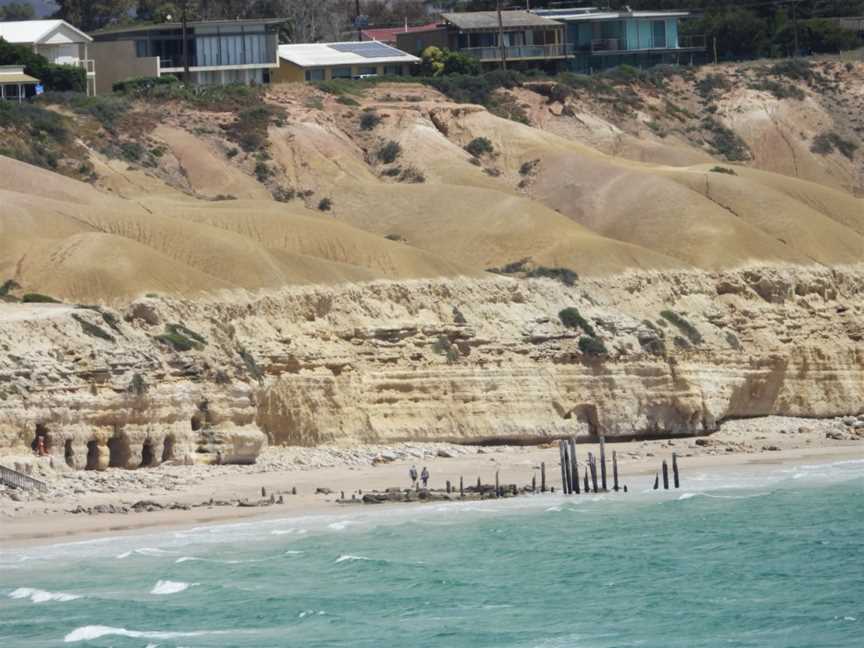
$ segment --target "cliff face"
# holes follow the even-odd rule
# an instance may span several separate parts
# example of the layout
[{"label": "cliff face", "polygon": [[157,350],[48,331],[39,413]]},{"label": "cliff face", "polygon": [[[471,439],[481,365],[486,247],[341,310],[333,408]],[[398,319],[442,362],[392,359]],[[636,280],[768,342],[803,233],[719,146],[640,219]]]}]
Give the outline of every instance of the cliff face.
[{"label": "cliff face", "polygon": [[[529,440],[551,435],[604,431],[608,435],[685,435],[711,432],[723,418],[770,415],[829,416],[857,413],[864,407],[864,270],[854,269],[755,269],[717,273],[679,272],[629,274],[607,279],[578,280],[572,288],[550,280],[519,280],[510,278],[425,280],[295,288],[262,294],[229,293],[195,300],[144,298],[119,311],[54,305],[0,304],[0,456],[26,452],[40,433],[57,462],[77,468],[135,467],[165,460],[251,462],[265,443],[312,445],[327,442],[389,442],[399,440]],[[584,321],[567,328],[558,316],[564,308],[576,308]],[[590,326],[609,354],[594,355],[586,342]]]}]

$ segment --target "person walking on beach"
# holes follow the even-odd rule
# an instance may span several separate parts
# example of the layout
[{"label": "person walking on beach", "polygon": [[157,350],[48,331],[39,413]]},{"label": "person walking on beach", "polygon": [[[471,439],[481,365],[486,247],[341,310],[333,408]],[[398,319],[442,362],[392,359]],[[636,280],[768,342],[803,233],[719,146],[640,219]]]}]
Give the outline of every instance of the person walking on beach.
[{"label": "person walking on beach", "polygon": [[409,471],[409,476],[411,480],[412,487],[416,487],[418,478],[418,473],[415,465],[412,465]]},{"label": "person walking on beach", "polygon": [[421,478],[423,485],[423,489],[427,488],[428,484],[429,477],[429,473],[426,467],[424,467],[421,473]]}]

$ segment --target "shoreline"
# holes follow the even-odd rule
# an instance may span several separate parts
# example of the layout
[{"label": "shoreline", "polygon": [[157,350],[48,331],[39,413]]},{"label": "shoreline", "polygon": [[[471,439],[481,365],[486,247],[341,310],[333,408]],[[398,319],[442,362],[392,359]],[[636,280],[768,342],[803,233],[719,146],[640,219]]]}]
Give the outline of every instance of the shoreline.
[{"label": "shoreline", "polygon": [[[183,491],[84,493],[62,499],[62,508],[48,509],[43,502],[27,502],[10,511],[9,500],[0,497],[0,551],[9,552],[27,547],[91,542],[113,537],[141,535],[206,526],[215,526],[314,515],[349,515],[360,511],[423,507],[424,502],[374,505],[348,505],[335,503],[343,489],[349,497],[352,492],[408,486],[407,472],[411,464],[428,465],[432,474],[431,487],[442,488],[447,479],[457,485],[461,475],[471,484],[480,476],[484,483],[493,483],[498,471],[503,483],[529,484],[541,461],[546,463],[548,485],[560,492],[560,474],[557,444],[544,446],[517,446],[497,448],[473,448],[461,456],[400,459],[388,463],[268,470],[266,465],[261,472],[235,470],[230,479],[215,472],[196,481]],[[688,475],[742,469],[760,471],[770,467],[864,459],[863,440],[827,440],[823,430],[791,434],[785,430],[764,431],[757,438],[766,445],[756,448],[742,444],[741,437],[751,435],[753,430],[740,424],[726,427],[702,447],[693,439],[684,439],[607,443],[607,461],[611,463],[612,450],[618,453],[622,484],[628,484],[631,495],[649,489],[662,460],[677,452],[682,473],[682,491],[688,490]],[[260,499],[262,486],[268,494],[283,495],[284,503],[261,507],[219,506],[148,512],[75,514],[68,511],[76,504],[128,504],[142,500],[191,505],[214,499]],[[580,467],[588,451],[596,451],[596,446],[580,445]],[[332,494],[314,494],[317,488],[331,488]],[[801,430],[807,429],[804,420],[794,419]],[[332,450],[337,454],[352,452],[345,448]],[[820,444],[808,437],[820,434]],[[299,495],[289,495],[292,487],[296,487]],[[288,450],[273,449],[276,456]],[[436,501],[431,504],[447,506],[447,502]],[[786,448],[773,444],[785,441]],[[750,424],[765,427],[762,421]]]}]

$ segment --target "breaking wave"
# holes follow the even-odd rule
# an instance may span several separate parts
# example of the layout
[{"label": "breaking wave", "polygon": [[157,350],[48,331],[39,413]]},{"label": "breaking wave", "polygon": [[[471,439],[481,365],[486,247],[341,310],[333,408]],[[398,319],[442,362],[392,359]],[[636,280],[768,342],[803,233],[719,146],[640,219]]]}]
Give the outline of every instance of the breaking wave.
[{"label": "breaking wave", "polygon": [[159,580],[149,593],[153,595],[168,595],[182,592],[189,588],[189,587],[197,585],[197,583],[189,583],[177,581],[163,580]]},{"label": "breaking wave", "polygon": [[71,594],[60,592],[51,592],[39,589],[22,587],[15,590],[9,594],[9,598],[18,599],[25,599],[29,598],[33,603],[42,603],[51,601],[60,602],[66,602],[82,598],[78,595]]}]

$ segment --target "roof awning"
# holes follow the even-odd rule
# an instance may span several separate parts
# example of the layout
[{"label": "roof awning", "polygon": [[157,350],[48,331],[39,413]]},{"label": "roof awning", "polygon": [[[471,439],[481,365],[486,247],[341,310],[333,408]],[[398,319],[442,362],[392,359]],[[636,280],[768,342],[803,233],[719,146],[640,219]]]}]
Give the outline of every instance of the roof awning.
[{"label": "roof awning", "polygon": [[0,85],[19,84],[38,84],[39,80],[26,74],[20,73],[14,74],[0,74]]},{"label": "roof awning", "polygon": [[[499,17],[496,11],[479,11],[477,12],[462,12],[442,14],[442,19],[463,31],[486,31],[499,29]],[[562,28],[562,24],[553,20],[525,11],[517,10],[501,11],[501,26],[505,29],[547,29]]]}]

